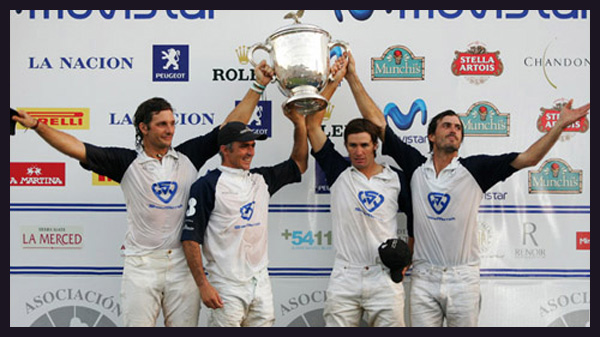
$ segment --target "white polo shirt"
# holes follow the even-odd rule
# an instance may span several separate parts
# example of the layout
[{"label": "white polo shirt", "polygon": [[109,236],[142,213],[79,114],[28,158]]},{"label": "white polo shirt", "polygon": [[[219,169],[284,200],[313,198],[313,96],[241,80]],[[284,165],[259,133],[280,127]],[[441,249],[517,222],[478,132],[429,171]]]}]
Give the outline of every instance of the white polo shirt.
[{"label": "white polo shirt", "polygon": [[156,250],[181,248],[180,235],[190,189],[197,176],[199,168],[218,151],[217,139],[218,127],[211,132],[188,141],[169,151],[161,160],[147,156],[143,150],[137,151],[121,148],[103,148],[85,143],[88,165],[81,166],[119,182],[124,195],[127,211],[127,221],[128,225],[124,241],[125,255],[143,255]]},{"label": "white polo shirt", "polygon": [[402,142],[387,125],[386,129],[383,153],[391,156],[402,167],[410,182],[414,216],[414,233],[415,243],[413,259],[414,266],[424,262],[440,266],[452,266],[467,265],[476,266],[480,265],[477,215],[483,194],[496,183],[504,180],[517,171],[509,164],[518,156],[518,152],[494,156],[480,155],[463,158],[457,157],[436,176],[432,155],[425,157],[416,149]]},{"label": "white polo shirt", "polygon": [[399,210],[406,212],[409,220],[407,225],[409,234],[412,238],[412,221],[409,189],[407,180],[402,172],[383,163],[383,171],[369,179],[361,172],[355,168],[338,152],[334,148],[334,144],[328,139],[321,150],[317,153],[311,152],[324,172],[331,192],[331,206],[333,241],[336,252],[336,259],[356,266],[368,266],[377,264],[380,260],[378,250],[379,245],[389,239],[398,237],[398,225],[397,218]]},{"label": "white polo shirt", "polygon": [[201,244],[203,256],[206,260],[205,270],[210,274],[236,282],[246,282],[268,266],[268,207],[270,197],[282,187],[290,183],[301,181],[301,174],[295,162],[290,159],[280,164],[272,167],[256,168],[249,171],[221,166],[205,175],[192,185],[186,216],[180,241],[192,240]]}]

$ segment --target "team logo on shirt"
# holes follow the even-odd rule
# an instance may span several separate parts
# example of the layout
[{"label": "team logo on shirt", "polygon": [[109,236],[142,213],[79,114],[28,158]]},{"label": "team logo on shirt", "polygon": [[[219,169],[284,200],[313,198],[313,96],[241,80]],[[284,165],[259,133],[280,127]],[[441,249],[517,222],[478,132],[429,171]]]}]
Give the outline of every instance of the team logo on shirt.
[{"label": "team logo on shirt", "polygon": [[438,193],[434,192],[433,193],[429,193],[428,198],[428,200],[431,206],[435,213],[439,215],[440,214],[444,212],[444,211],[447,207],[450,201],[450,195],[442,193]]},{"label": "team logo on shirt", "polygon": [[366,208],[368,212],[373,212],[383,204],[384,200],[384,196],[374,191],[362,191],[358,193],[358,197],[363,206]]},{"label": "team logo on shirt", "polygon": [[157,197],[160,200],[164,203],[167,204],[172,200],[175,195],[179,185],[175,182],[167,181],[157,182],[152,185],[152,191]]},{"label": "team logo on shirt", "polygon": [[248,221],[252,218],[254,210],[255,201],[254,201],[245,205],[240,208],[241,218],[247,221]]}]

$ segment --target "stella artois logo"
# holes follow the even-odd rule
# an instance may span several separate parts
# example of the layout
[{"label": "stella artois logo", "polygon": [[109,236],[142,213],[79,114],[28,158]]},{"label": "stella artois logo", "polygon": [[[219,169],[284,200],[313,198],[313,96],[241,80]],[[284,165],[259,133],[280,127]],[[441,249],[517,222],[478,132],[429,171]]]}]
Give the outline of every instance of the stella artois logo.
[{"label": "stella artois logo", "polygon": [[451,69],[453,74],[456,76],[466,76],[473,84],[480,84],[484,82],[491,76],[499,76],[503,73],[504,67],[499,55],[500,51],[488,52],[485,46],[478,43],[475,43],[470,46],[468,50],[464,52],[459,51],[455,51],[455,58],[452,63]]},{"label": "stella artois logo", "polygon": [[[537,121],[537,128],[540,132],[544,133],[549,131],[559,119],[561,110],[568,102],[564,100],[557,100],[552,108],[548,109],[541,107],[541,113]],[[565,128],[563,132],[576,132],[585,133],[589,128],[589,121],[586,115],[580,119]]]}]

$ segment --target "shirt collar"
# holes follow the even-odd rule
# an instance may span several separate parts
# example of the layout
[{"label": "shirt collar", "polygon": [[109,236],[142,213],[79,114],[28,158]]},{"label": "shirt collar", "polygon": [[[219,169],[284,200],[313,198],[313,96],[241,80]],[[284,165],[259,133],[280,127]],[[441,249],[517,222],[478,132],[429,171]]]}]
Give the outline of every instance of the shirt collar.
[{"label": "shirt collar", "polygon": [[[457,156],[452,159],[452,161],[441,171],[448,170],[455,170],[459,165],[458,156]],[[435,173],[435,167],[433,161],[433,153],[431,153],[428,158],[425,164],[424,163],[424,168],[431,170]]]},{"label": "shirt collar", "polygon": [[[141,147],[137,149],[138,154],[141,158],[141,163],[149,162],[150,161],[155,160],[159,160],[155,157],[152,157],[148,156],[146,152]],[[171,157],[177,160],[179,157],[178,153],[171,146],[168,151],[162,158]]]},{"label": "shirt collar", "polygon": [[[394,174],[393,170],[391,169],[388,163],[382,162],[384,163],[378,163],[383,166],[383,168],[382,172],[375,175],[371,178],[378,178],[384,180],[388,180],[393,178],[393,174]],[[353,166],[351,166],[351,170],[356,173],[358,173],[364,176],[364,174]]]},{"label": "shirt collar", "polygon": [[228,167],[221,165],[219,165],[218,169],[222,172],[228,173],[241,176],[249,173],[250,172],[242,169]]}]

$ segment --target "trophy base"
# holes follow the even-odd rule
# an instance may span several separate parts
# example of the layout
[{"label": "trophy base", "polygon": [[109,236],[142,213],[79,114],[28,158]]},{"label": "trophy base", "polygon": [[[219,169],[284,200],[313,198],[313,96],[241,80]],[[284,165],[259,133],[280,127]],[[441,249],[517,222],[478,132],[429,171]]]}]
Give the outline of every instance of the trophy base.
[{"label": "trophy base", "polygon": [[310,115],[322,110],[326,108],[329,102],[322,96],[316,92],[316,88],[311,86],[303,86],[292,89],[292,97],[287,100],[284,104],[288,109],[294,108],[301,114],[306,115]]}]

